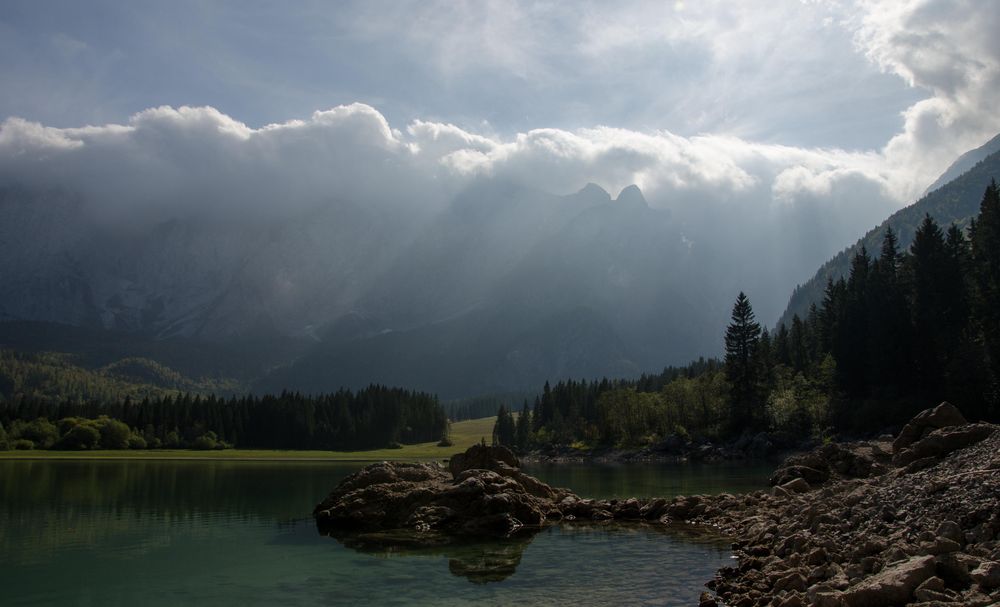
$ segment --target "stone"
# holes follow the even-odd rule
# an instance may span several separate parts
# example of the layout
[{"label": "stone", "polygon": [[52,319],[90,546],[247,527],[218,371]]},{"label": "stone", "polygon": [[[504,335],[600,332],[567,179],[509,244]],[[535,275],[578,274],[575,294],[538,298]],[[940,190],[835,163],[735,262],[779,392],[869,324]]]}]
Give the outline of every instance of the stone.
[{"label": "stone", "polygon": [[936,429],[932,431],[923,438],[913,443],[908,447],[896,453],[893,458],[893,464],[900,468],[920,459],[930,457],[942,457],[952,452],[975,444],[991,435],[996,428],[990,424],[980,423]]},{"label": "stone", "polygon": [[964,534],[960,526],[955,522],[951,520],[945,520],[939,524],[935,531],[935,535],[938,536],[950,539],[961,544],[964,543]]},{"label": "stone", "polygon": [[479,469],[494,470],[500,462],[515,469],[520,468],[520,463],[517,457],[507,448],[503,446],[474,445],[463,453],[452,456],[449,461],[449,470],[454,477],[464,471],[472,469]]},{"label": "stone", "polygon": [[776,486],[784,484],[798,478],[802,478],[812,484],[820,484],[826,482],[830,477],[829,472],[804,465],[793,464],[779,469],[772,475],[769,482],[771,486]]},{"label": "stone", "polygon": [[971,572],[971,577],[981,588],[989,590],[989,589],[1000,588],[1000,562],[992,561],[983,561],[976,569]]},{"label": "stone", "polygon": [[961,549],[961,545],[957,542],[951,539],[943,537],[936,537],[933,541],[920,543],[920,548],[928,554],[934,555],[938,555],[957,552]]},{"label": "stone", "polygon": [[774,583],[773,588],[774,592],[780,592],[786,590],[793,590],[802,591],[806,590],[806,577],[796,570],[780,578]]},{"label": "stone", "polygon": [[921,439],[931,430],[952,426],[966,425],[968,422],[956,407],[947,402],[943,402],[936,407],[922,411],[907,423],[893,442],[893,453],[898,453]]},{"label": "stone", "polygon": [[783,489],[791,493],[805,493],[811,490],[811,487],[807,481],[803,478],[796,478],[780,486]]},{"label": "stone", "polygon": [[887,568],[881,572],[862,581],[843,592],[842,598],[847,607],[887,607],[906,604],[913,598],[913,594],[920,584],[935,574],[935,557],[923,556],[912,558]]}]

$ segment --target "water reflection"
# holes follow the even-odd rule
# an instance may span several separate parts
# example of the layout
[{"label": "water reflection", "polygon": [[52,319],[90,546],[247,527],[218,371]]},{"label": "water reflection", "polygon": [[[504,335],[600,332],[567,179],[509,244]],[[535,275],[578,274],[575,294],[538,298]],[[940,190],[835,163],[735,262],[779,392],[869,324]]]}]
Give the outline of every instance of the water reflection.
[{"label": "water reflection", "polygon": [[[656,527],[621,528],[567,524],[508,540],[454,545],[417,545],[389,537],[343,537],[335,541],[319,536],[309,512],[343,478],[362,464],[261,462],[93,461],[0,461],[0,584],[3,607],[45,605],[234,605],[452,605],[691,604],[704,583],[729,556],[727,546]],[[545,478],[588,496],[601,496],[609,479],[602,471],[589,478],[580,470],[569,481]],[[652,471],[639,476],[656,479],[663,473]],[[724,482],[714,489],[727,490]]]},{"label": "water reflection", "polygon": [[[317,528],[319,534],[331,537],[344,546],[358,552],[381,558],[442,556],[448,560],[448,569],[451,574],[478,584],[504,581],[515,573],[525,552],[537,534],[546,530],[522,529],[517,534],[503,538],[477,539],[457,538],[433,532],[425,533],[403,530],[353,533],[334,530],[330,532]],[[684,525],[665,525],[652,523],[578,522],[564,522],[559,526],[562,533],[579,537],[598,536],[621,538],[628,535],[653,534],[672,541],[700,547],[720,555],[728,551],[729,540],[699,527]]]},{"label": "water reflection", "polygon": [[520,533],[504,538],[492,538],[488,540],[468,540],[460,541],[440,534],[403,531],[364,533],[355,534],[335,532],[328,534],[344,546],[358,552],[385,558],[414,556],[431,557],[443,557],[448,560],[447,567],[451,574],[478,584],[503,581],[515,573],[525,551],[538,530],[525,530]]}]

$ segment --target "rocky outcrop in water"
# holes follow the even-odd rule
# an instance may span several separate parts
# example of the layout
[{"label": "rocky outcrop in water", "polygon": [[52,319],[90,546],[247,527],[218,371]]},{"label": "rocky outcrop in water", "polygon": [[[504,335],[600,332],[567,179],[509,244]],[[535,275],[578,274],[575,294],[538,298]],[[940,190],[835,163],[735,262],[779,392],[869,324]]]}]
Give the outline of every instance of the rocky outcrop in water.
[{"label": "rocky outcrop in water", "polygon": [[426,532],[437,532],[462,536],[490,535],[505,536],[524,528],[540,528],[548,522],[561,519],[563,515],[558,505],[563,499],[576,497],[566,489],[555,489],[521,472],[517,458],[507,448],[478,445],[453,458],[447,470],[435,463],[382,463],[371,465],[345,479],[313,512],[320,531],[335,530],[360,531],[405,529]]}]

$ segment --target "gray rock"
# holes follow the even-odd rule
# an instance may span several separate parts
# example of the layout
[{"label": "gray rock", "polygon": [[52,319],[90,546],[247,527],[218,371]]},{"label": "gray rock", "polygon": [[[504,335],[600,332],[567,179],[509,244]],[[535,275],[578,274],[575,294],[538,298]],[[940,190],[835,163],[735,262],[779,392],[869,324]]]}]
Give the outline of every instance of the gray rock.
[{"label": "gray rock", "polygon": [[935,560],[930,556],[912,558],[887,568],[881,572],[862,581],[843,592],[841,598],[848,607],[887,607],[907,604],[913,597],[914,592],[922,582],[933,576],[935,572]]},{"label": "gray rock", "polygon": [[963,425],[968,423],[959,410],[948,402],[943,402],[934,408],[925,410],[918,414],[905,425],[893,443],[893,452],[898,453],[919,440],[932,430],[946,427]]},{"label": "gray rock", "polygon": [[949,520],[945,520],[939,524],[935,531],[935,535],[938,536],[947,538],[959,543],[964,543],[964,534],[960,526],[956,522]]},{"label": "gray rock", "polygon": [[507,535],[524,527],[539,528],[549,520],[562,518],[561,503],[575,503],[568,491],[554,489],[508,464],[517,461],[510,450],[477,445],[452,460],[449,472],[434,464],[404,463],[382,463],[370,465],[343,480],[325,500],[314,509],[314,517],[321,534],[337,531],[411,530],[459,535]]},{"label": "gray rock", "polygon": [[989,589],[1000,588],[1000,562],[992,561],[983,561],[976,569],[971,572],[971,577],[981,588],[989,590]]},{"label": "gray rock", "polygon": [[989,424],[980,423],[936,429],[932,431],[923,438],[913,443],[908,447],[896,453],[893,458],[893,464],[900,467],[904,466],[921,459],[931,457],[943,457],[955,451],[975,444],[985,439],[995,431],[995,427]]},{"label": "gray rock", "polygon": [[791,493],[805,493],[811,490],[811,487],[805,479],[801,478],[796,478],[780,486],[783,489]]}]

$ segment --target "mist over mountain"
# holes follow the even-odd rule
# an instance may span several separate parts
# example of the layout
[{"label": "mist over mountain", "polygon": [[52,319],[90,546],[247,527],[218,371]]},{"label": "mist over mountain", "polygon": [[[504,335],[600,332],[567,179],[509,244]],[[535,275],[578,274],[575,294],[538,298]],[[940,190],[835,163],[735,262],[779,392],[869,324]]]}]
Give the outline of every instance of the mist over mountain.
[{"label": "mist over mountain", "polygon": [[313,114],[312,118],[253,129],[211,108],[156,108],[136,114],[127,124],[64,130],[10,118],[0,128],[0,250],[6,265],[0,292],[0,320],[49,322],[124,332],[151,338],[233,343],[299,343],[258,386],[316,391],[383,381],[456,396],[522,389],[558,376],[628,375],[719,353],[730,300],[741,290],[749,292],[762,319],[776,318],[794,281],[895,208],[886,178],[873,169],[870,155],[756,144],[731,138],[682,138],[602,128],[570,132],[541,128],[508,141],[476,135],[450,125],[416,121],[401,132],[370,106],[355,104]]},{"label": "mist over mountain", "polygon": [[[928,214],[943,227],[954,223],[963,228],[967,227],[970,219],[978,214],[984,190],[993,180],[1000,179],[1000,151],[984,154],[1000,144],[1000,134],[987,144],[963,155],[942,175],[922,198],[893,214],[854,243],[823,263],[809,280],[794,289],[787,307],[776,324],[790,325],[794,314],[805,319],[812,304],[820,305],[828,281],[848,276],[851,258],[864,247],[874,256],[878,254],[888,226],[896,233],[901,249],[908,249],[921,222]],[[976,163],[969,165],[970,159],[977,159]],[[950,181],[941,182],[950,176]]]}]

